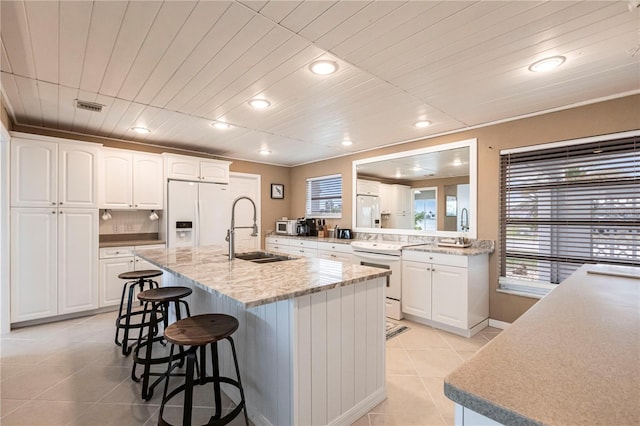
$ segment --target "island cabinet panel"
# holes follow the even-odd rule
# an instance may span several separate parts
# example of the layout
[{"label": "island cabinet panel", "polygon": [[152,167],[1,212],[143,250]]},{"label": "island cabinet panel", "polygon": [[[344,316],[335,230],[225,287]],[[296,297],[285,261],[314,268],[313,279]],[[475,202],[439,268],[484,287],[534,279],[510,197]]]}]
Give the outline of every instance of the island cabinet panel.
[{"label": "island cabinet panel", "polygon": [[[189,298],[192,314],[218,312],[232,315],[239,320],[240,326],[233,336],[236,345],[249,415],[255,425],[294,425],[351,424],[386,398],[384,369],[385,363],[384,291],[385,277],[370,280],[255,307],[247,308],[233,300],[178,277],[171,273],[165,273],[163,285],[187,285],[195,290]],[[236,377],[228,345],[220,344],[221,375]],[[239,392],[223,386],[223,390],[233,401],[239,401]]]}]

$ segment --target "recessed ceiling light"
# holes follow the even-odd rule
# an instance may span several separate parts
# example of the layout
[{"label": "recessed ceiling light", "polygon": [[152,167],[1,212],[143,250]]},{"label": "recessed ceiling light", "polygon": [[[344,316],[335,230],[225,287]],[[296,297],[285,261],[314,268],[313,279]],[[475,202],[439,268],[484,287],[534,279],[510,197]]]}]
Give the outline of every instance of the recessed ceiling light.
[{"label": "recessed ceiling light", "polygon": [[537,61],[530,65],[528,69],[533,72],[545,72],[550,71],[558,67],[567,59],[563,56],[554,56]]},{"label": "recessed ceiling light", "polygon": [[457,159],[455,159],[452,164],[454,165],[452,166],[461,166],[462,164],[461,160]]},{"label": "recessed ceiling light", "polygon": [[251,107],[258,109],[263,109],[268,108],[271,104],[268,100],[260,98],[256,98],[252,99],[248,102]]},{"label": "recessed ceiling light", "polygon": [[350,146],[354,143],[350,140],[344,140],[340,143],[344,146]]},{"label": "recessed ceiling light", "polygon": [[328,60],[319,60],[310,64],[309,68],[312,73],[319,75],[327,75],[337,72],[338,66],[336,62]]},{"label": "recessed ceiling light", "polygon": [[398,178],[402,177],[402,175],[400,171],[398,171],[395,173],[395,177]]},{"label": "recessed ceiling light", "polygon": [[429,121],[423,120],[415,123],[415,127],[422,128],[423,128],[427,127],[431,125],[431,122]]},{"label": "recessed ceiling light", "polygon": [[266,156],[266,155],[270,155],[271,153],[271,151],[267,149],[264,149],[264,148],[259,151],[260,154]]},{"label": "recessed ceiling light", "polygon": [[133,127],[130,129],[137,133],[142,134],[147,134],[151,132],[148,128],[136,126],[137,127]]},{"label": "recessed ceiling light", "polygon": [[216,121],[211,124],[214,127],[218,129],[228,129],[232,127],[234,127],[228,123]]}]

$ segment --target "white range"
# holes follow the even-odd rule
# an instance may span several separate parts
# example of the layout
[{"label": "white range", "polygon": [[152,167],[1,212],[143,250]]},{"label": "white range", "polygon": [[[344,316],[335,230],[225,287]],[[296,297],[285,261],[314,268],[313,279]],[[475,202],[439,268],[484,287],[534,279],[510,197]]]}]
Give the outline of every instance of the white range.
[{"label": "white range", "polygon": [[392,275],[388,277],[386,292],[386,316],[393,319],[399,320],[403,318],[401,307],[401,287],[402,277],[401,256],[403,247],[416,244],[412,244],[397,242],[387,242],[360,240],[356,240],[351,243],[353,250],[353,254],[361,265],[377,267],[391,270]]}]

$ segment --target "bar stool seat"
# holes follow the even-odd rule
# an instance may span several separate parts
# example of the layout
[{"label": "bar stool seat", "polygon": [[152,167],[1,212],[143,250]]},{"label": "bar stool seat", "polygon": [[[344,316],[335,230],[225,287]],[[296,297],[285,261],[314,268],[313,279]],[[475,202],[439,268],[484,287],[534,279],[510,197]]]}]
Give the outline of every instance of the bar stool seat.
[{"label": "bar stool seat", "polygon": [[[243,388],[241,382],[235,346],[231,336],[239,327],[238,319],[224,314],[204,314],[183,319],[172,324],[164,330],[165,339],[172,344],[170,357],[172,357],[175,345],[182,347],[189,346],[186,355],[187,362],[185,378],[185,383],[179,386],[168,393],[170,375],[166,377],[162,403],[158,420],[158,425],[171,426],[163,417],[164,407],[172,398],[184,391],[184,398],[183,425],[191,425],[193,396],[193,385],[203,385],[213,382],[214,390],[215,413],[206,425],[226,425],[244,410],[245,424],[249,424]],[[226,377],[220,376],[217,343],[222,340],[227,340],[230,344],[235,367],[237,380]],[[231,412],[224,416],[221,415],[221,382],[237,387],[240,393],[241,400]],[[211,358],[212,376],[206,376],[206,348],[208,344],[211,349]],[[200,352],[198,378],[194,381],[194,369],[198,367],[197,352]]]},{"label": "bar stool seat", "polygon": [[[157,281],[151,279],[163,275],[162,270],[140,270],[138,271],[129,271],[119,274],[118,278],[129,281],[124,282],[117,320],[116,321],[115,345],[122,346],[122,354],[127,357],[132,351],[133,345],[129,345],[129,340],[137,340],[129,337],[129,331],[142,328],[143,324],[131,320],[144,313],[140,310],[136,311],[133,310],[133,298],[136,288],[141,292],[147,287],[150,289],[159,287]],[[123,330],[123,340],[119,341],[120,330]],[[125,297],[127,301],[127,305],[125,310]]]},{"label": "bar stool seat", "polygon": [[[192,288],[175,286],[154,288],[143,291],[137,296],[140,301],[144,302],[141,331],[133,354],[133,365],[131,377],[136,382],[142,380],[142,399],[149,400],[153,395],[153,389],[163,379],[166,374],[170,374],[172,369],[183,364],[184,350],[180,347],[180,362],[176,364],[170,364],[165,373],[151,373],[151,366],[154,365],[167,363],[171,360],[169,356],[153,356],[153,349],[154,343],[163,343],[163,335],[159,333],[159,324],[163,322],[165,330],[168,326],[169,310],[172,302],[177,320],[182,320],[181,304],[184,309],[187,318],[191,315],[188,303],[184,299],[192,293]],[[139,363],[144,367],[142,375],[138,377],[136,372]],[[151,376],[161,376],[154,382],[149,384]],[[146,335],[142,332],[146,326],[147,330]]]}]

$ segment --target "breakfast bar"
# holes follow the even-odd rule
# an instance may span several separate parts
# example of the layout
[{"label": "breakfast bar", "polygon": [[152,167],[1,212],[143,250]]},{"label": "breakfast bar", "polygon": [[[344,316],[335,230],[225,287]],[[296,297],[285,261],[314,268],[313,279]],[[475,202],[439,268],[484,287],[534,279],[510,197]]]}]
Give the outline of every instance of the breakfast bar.
[{"label": "breakfast bar", "polygon": [[[136,254],[167,272],[162,285],[181,285],[194,289],[189,301],[193,314],[217,312],[232,315],[240,321],[240,328],[234,333],[249,416],[255,425],[314,424],[351,424],[386,398],[385,378],[384,291],[389,271],[382,269],[327,260],[302,258],[262,264],[240,259],[228,260],[226,246],[204,246],[184,248],[138,250]],[[233,365],[227,353],[221,351],[221,373],[233,376]],[[222,388],[234,402],[240,399],[233,389]]]},{"label": "breakfast bar", "polygon": [[445,394],[456,403],[456,424],[583,425],[640,425],[640,268],[599,265],[584,265],[464,364],[446,378],[444,388]]}]

